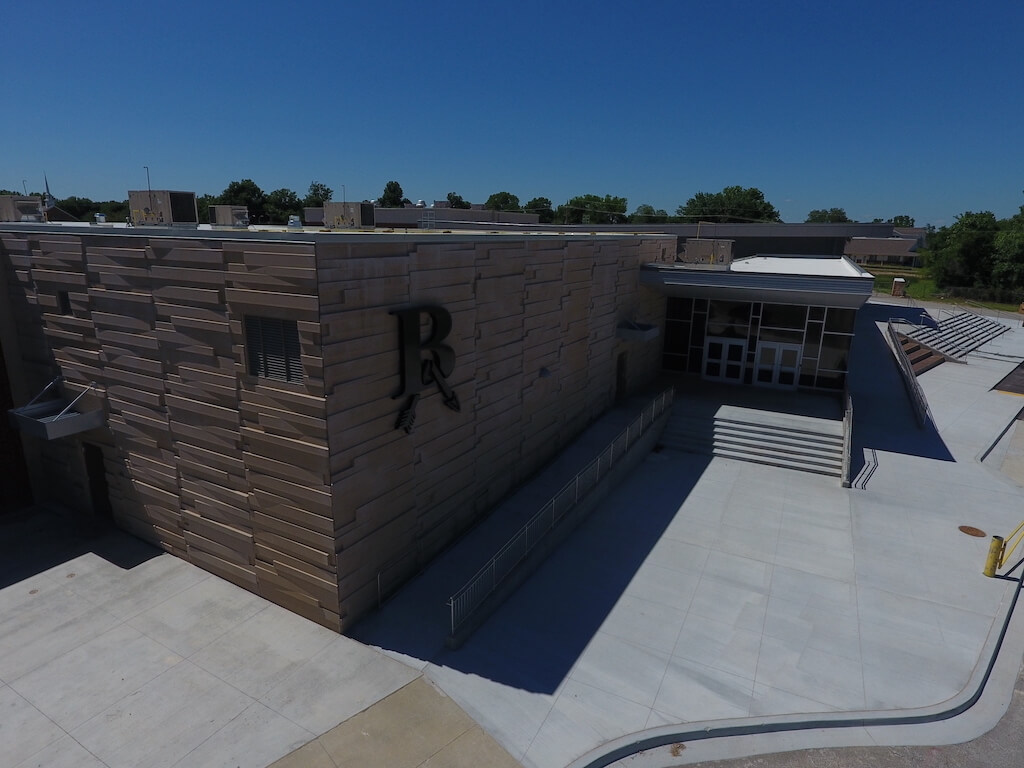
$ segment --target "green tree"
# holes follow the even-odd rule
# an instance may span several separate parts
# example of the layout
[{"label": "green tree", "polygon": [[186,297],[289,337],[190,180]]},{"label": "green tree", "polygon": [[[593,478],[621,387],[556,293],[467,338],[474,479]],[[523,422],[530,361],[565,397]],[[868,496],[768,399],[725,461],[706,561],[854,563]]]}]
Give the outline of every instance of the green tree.
[{"label": "green tree", "polygon": [[459,195],[454,192],[449,192],[447,195],[447,199],[449,203],[449,207],[455,209],[471,209],[471,204],[463,199],[461,195]]},{"label": "green tree", "polygon": [[995,239],[991,281],[994,286],[1009,288],[1024,288],[1024,229],[999,231]]},{"label": "green tree", "polygon": [[98,203],[99,212],[104,214],[108,222],[123,222],[127,220],[130,215],[129,200],[117,201],[112,200]]},{"label": "green tree", "polygon": [[555,213],[552,206],[552,201],[545,197],[535,197],[527,202],[524,207],[524,211],[528,213],[536,213],[539,217],[539,223],[545,224],[549,224],[554,221]]},{"label": "green tree", "polygon": [[907,215],[896,215],[887,221],[896,227],[907,228],[913,228],[915,225],[915,219]]},{"label": "green tree", "polygon": [[630,217],[630,223],[665,223],[669,217],[666,211],[662,209],[656,209],[652,206],[648,204],[640,204]]},{"label": "green tree", "polygon": [[1000,231],[995,235],[991,283],[994,287],[1007,288],[1024,288],[1024,206],[1021,206],[1019,213],[1009,219],[1000,221]]},{"label": "green tree", "polygon": [[378,202],[379,207],[386,208],[399,208],[403,206],[405,200],[402,188],[398,181],[388,181]]},{"label": "green tree", "polygon": [[781,217],[772,204],[765,200],[763,192],[756,188],[744,188],[740,186],[730,186],[717,193],[698,192],[683,205],[677,208],[676,215],[688,222],[706,221],[724,223],[764,222],[781,222]]},{"label": "green tree", "polygon": [[282,188],[273,191],[266,196],[266,213],[270,223],[282,224],[287,223],[289,215],[297,215],[301,217],[303,204],[295,191],[286,188]]},{"label": "green tree", "polygon": [[522,210],[520,205],[519,198],[515,195],[506,191],[502,191],[490,195],[484,205],[484,208],[488,210],[518,212]]},{"label": "green tree", "polygon": [[93,221],[96,213],[103,213],[110,222],[121,222],[126,220],[129,215],[129,205],[127,200],[121,201],[96,201],[83,197],[71,196],[62,200],[56,201],[56,206],[80,221],[87,222]]},{"label": "green tree", "polygon": [[930,255],[928,262],[931,274],[939,287],[985,287],[991,285],[996,236],[999,231],[999,223],[991,212],[967,212],[959,215],[952,225],[940,229],[929,237],[928,248]]},{"label": "green tree", "polygon": [[99,211],[98,204],[89,198],[73,196],[57,201],[57,206],[80,221],[87,221],[92,219],[92,214]]},{"label": "green tree", "polygon": [[211,195],[207,193],[197,197],[197,212],[199,222],[205,224],[210,222],[210,212],[209,210],[211,206],[221,204],[219,196]]},{"label": "green tree", "polygon": [[815,209],[810,211],[804,223],[848,223],[853,221],[847,215],[843,208],[834,207],[829,209]]},{"label": "green tree", "polygon": [[301,202],[304,207],[321,207],[327,202],[331,201],[333,194],[333,190],[324,184],[316,181],[311,181],[306,195]]},{"label": "green tree", "polygon": [[268,221],[267,204],[267,195],[252,179],[244,179],[239,181],[232,181],[219,196],[219,203],[226,205],[246,206],[250,220],[254,223],[264,223]]},{"label": "green tree", "polygon": [[588,194],[572,198],[564,205],[559,206],[556,213],[555,219],[566,224],[623,224],[628,222],[626,198],[607,195],[603,197]]}]

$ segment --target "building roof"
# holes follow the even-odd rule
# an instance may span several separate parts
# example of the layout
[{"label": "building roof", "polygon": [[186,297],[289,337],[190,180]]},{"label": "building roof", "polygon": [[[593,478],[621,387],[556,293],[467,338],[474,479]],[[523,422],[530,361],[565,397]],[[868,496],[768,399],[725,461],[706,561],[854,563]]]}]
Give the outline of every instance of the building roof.
[{"label": "building roof", "polygon": [[729,269],[675,264],[648,264],[641,268],[641,283],[657,288],[666,295],[737,301],[760,301],[772,303],[813,305],[858,308],[867,300],[873,290],[873,276],[844,257],[815,257],[784,255],[765,255],[734,261]]},{"label": "building roof", "polygon": [[564,231],[551,225],[512,229],[493,224],[486,229],[467,226],[442,229],[395,228],[357,229],[328,229],[316,226],[292,227],[285,225],[251,225],[245,228],[192,223],[174,226],[143,225],[128,227],[124,223],[110,222],[103,224],[76,221],[43,223],[0,222],[0,231],[25,232],[61,232],[83,235],[104,235],[116,228],[118,236],[162,237],[170,239],[215,239],[223,241],[244,240],[296,242],[375,242],[384,241],[407,242],[469,242],[488,239],[577,241],[638,239],[647,240],[675,240],[675,236],[658,233]]},{"label": "building roof", "polygon": [[781,255],[760,255],[737,260],[733,262],[730,268],[732,272],[743,272],[767,274],[830,277],[848,277],[874,279],[872,275],[844,257],[838,258],[779,254]]},{"label": "building roof", "polygon": [[845,255],[856,256],[908,256],[916,253],[918,240],[905,237],[877,238],[869,237],[854,237],[849,240],[844,251]]}]

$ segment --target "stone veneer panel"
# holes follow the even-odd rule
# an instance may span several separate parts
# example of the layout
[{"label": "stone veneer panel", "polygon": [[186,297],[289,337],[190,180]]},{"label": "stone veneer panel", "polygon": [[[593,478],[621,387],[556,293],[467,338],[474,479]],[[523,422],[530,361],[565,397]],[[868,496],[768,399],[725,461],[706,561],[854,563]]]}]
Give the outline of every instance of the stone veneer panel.
[{"label": "stone veneer panel", "polygon": [[[169,551],[326,626],[343,630],[378,601],[378,586],[392,590],[538,468],[615,400],[619,354],[628,354],[628,389],[650,380],[660,366],[661,340],[632,344],[615,339],[615,327],[623,319],[662,324],[665,298],[639,285],[639,265],[672,255],[675,240],[655,237],[447,236],[314,236],[311,241],[161,235],[140,232],[72,233],[24,230],[0,232],[0,265],[4,274],[24,390],[35,393],[59,372],[71,397],[97,382],[82,406],[107,409],[108,428],[52,442],[24,439],[37,498],[89,508],[82,442],[102,449],[115,519],[121,526]],[[413,434],[397,429],[399,372],[397,320],[389,311],[421,304],[440,304],[452,314],[456,365],[449,382],[462,402],[460,413],[445,408],[435,387],[422,392]],[[305,381],[290,384],[249,376],[246,366],[243,323],[247,313],[297,321]],[[61,314],[60,291],[67,291],[72,312]]]},{"label": "stone veneer panel", "polygon": [[[421,566],[545,462],[614,401],[619,353],[626,353],[629,389],[651,380],[660,366],[661,339],[639,344],[616,340],[615,327],[625,319],[662,325],[665,298],[638,285],[639,264],[660,259],[674,248],[674,241],[655,238],[568,238],[499,236],[433,241],[426,237],[391,243],[318,244],[330,463],[342,623],[345,627]],[[446,341],[456,354],[456,366],[448,381],[461,401],[461,412],[450,411],[433,385],[422,392],[413,434],[395,428],[404,400],[392,398],[400,389],[398,323],[390,310],[436,304],[451,312],[453,329]]]}]

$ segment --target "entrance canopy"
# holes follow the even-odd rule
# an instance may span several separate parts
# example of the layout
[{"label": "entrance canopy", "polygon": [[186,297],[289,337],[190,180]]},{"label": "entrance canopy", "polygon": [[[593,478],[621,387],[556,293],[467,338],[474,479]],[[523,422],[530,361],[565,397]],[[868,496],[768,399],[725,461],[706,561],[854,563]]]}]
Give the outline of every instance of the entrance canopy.
[{"label": "entrance canopy", "polygon": [[767,302],[777,304],[793,304],[856,308],[863,305],[872,292],[874,276],[845,257],[824,257],[789,255],[760,255],[734,261],[726,266],[648,264],[642,267],[640,279],[642,284],[659,287],[667,296]]}]

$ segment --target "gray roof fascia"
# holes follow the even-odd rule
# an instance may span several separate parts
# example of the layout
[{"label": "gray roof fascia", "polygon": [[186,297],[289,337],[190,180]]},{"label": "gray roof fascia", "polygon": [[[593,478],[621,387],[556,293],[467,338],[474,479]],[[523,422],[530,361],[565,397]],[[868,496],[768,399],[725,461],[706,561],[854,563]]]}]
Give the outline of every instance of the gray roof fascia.
[{"label": "gray roof fascia", "polygon": [[866,277],[835,277],[792,275],[776,275],[760,273],[741,273],[722,270],[695,270],[676,267],[645,266],[641,268],[640,283],[658,288],[666,295],[673,296],[790,304],[833,306],[856,308],[862,306],[872,293],[873,279]]}]

